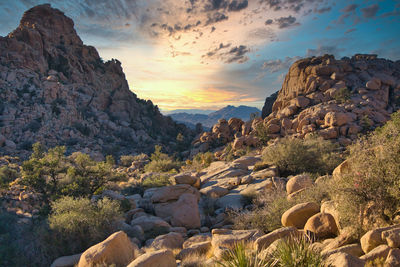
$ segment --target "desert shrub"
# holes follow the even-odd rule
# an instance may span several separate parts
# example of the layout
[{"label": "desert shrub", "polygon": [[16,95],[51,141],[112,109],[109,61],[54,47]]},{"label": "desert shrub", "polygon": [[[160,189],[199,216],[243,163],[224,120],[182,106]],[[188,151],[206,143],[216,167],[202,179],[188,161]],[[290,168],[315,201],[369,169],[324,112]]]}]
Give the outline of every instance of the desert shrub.
[{"label": "desert shrub", "polygon": [[270,191],[263,193],[259,194],[254,201],[253,201],[256,207],[253,211],[242,211],[240,212],[232,211],[229,215],[234,224],[234,229],[258,229],[263,231],[268,232],[272,231],[281,227],[281,217],[284,212],[288,209],[294,205],[294,204],[287,200],[285,189],[281,188],[283,189],[278,189],[271,192]]},{"label": "desert shrub", "polygon": [[263,162],[275,165],[279,168],[280,174],[284,176],[293,175],[305,172],[323,174],[331,173],[336,166],[341,162],[340,156],[337,152],[337,145],[320,137],[312,136],[304,139],[297,139],[283,138],[275,145],[268,146],[263,152]]},{"label": "desert shrub", "polygon": [[252,250],[246,249],[246,245],[242,242],[235,244],[233,248],[226,253],[221,261],[217,261],[217,266],[228,267],[266,267],[270,266],[268,262],[264,259],[261,256],[258,252]]},{"label": "desert shrub", "polygon": [[344,88],[341,88],[337,91],[335,93],[333,97],[336,101],[340,103],[344,103],[351,98],[351,94],[350,90],[346,87],[342,87]]},{"label": "desert shrub", "polygon": [[270,164],[263,162],[257,162],[254,166],[254,167],[253,171],[257,171],[265,169],[271,166],[270,165]]},{"label": "desert shrub", "polygon": [[268,256],[271,267],[298,267],[302,266],[313,267],[321,267],[325,266],[321,255],[310,248],[311,242],[307,238],[303,237],[292,237],[285,239],[278,243],[276,249]]},{"label": "desert shrub", "polygon": [[148,177],[141,183],[142,187],[147,188],[160,187],[164,186],[171,185],[170,176],[170,174],[166,173],[155,173]]},{"label": "desert shrub", "polygon": [[115,231],[117,222],[122,218],[122,214],[118,201],[111,200],[106,198],[100,200],[96,203],[92,203],[89,198],[81,198],[63,197],[51,203],[52,211],[48,219],[50,232],[45,236],[45,240],[48,244],[50,250],[55,250],[54,254],[61,253],[64,255],[68,255],[80,252],[97,243],[102,241]]},{"label": "desert shrub", "polygon": [[360,120],[360,124],[362,128],[362,130],[364,133],[372,130],[373,128],[374,122],[367,116],[369,115],[364,115]]},{"label": "desert shrub", "polygon": [[255,126],[255,134],[259,139],[262,144],[266,145],[270,138],[269,139],[269,134],[267,128],[264,124],[263,122],[259,123]]},{"label": "desert shrub", "polygon": [[192,161],[189,162],[190,167],[197,170],[201,170],[201,169],[209,167],[212,162],[215,161],[215,157],[213,153],[211,152],[206,152],[204,153],[199,153],[194,156]]},{"label": "desert shrub", "polygon": [[250,203],[251,199],[256,209],[249,211],[231,211],[229,216],[234,225],[234,229],[258,229],[265,232],[269,232],[281,227],[281,218],[284,212],[295,205],[300,203],[309,202],[321,203],[324,200],[331,200],[331,185],[334,181],[327,179],[319,182],[311,187],[304,190],[289,200],[287,199],[287,195],[284,188],[279,188],[272,191],[268,191],[257,194],[251,194],[244,197],[248,199],[246,204]]},{"label": "desert shrub", "polygon": [[15,180],[18,176],[18,172],[15,170],[7,166],[3,166],[1,167],[0,168],[0,188],[7,188],[9,187],[9,183]]},{"label": "desert shrub", "polygon": [[132,162],[135,160],[135,156],[133,155],[124,155],[120,157],[120,164],[125,167],[127,167],[131,166]]},{"label": "desert shrub", "polygon": [[110,182],[124,179],[123,175],[118,174],[113,171],[114,161],[109,155],[105,162],[97,162],[90,158],[90,156],[79,152],[75,153],[69,157],[65,157],[65,147],[61,146],[50,149],[46,152],[43,146],[38,143],[33,145],[33,152],[29,160],[25,161],[22,166],[22,183],[28,186],[31,190],[41,194],[43,200],[47,205],[51,201],[66,195],[77,197],[84,196],[90,197],[97,192],[105,187]]},{"label": "desert shrub", "polygon": [[342,222],[345,226],[357,226],[360,231],[364,231],[378,225],[384,225],[393,223],[400,205],[400,114],[399,111],[392,116],[392,120],[387,122],[385,126],[377,129],[370,135],[361,139],[355,144],[350,147],[350,154],[348,160],[350,171],[341,175],[337,179],[335,183],[334,197],[337,203],[340,203],[339,208],[340,215]]},{"label": "desert shrub", "polygon": [[180,168],[182,164],[178,161],[171,157],[167,154],[161,152],[162,147],[157,145],[155,147],[155,151],[150,157],[150,161],[144,168],[145,172],[168,172],[174,169],[174,170],[179,171]]}]

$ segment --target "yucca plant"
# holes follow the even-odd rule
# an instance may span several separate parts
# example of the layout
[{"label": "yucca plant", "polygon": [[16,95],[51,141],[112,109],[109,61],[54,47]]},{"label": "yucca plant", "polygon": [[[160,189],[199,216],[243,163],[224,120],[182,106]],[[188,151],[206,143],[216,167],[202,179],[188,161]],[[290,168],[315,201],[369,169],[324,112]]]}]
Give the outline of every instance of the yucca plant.
[{"label": "yucca plant", "polygon": [[228,267],[267,267],[269,266],[268,262],[261,257],[257,252],[250,250],[246,250],[246,245],[242,242],[235,244],[233,248],[227,252],[222,261],[217,261],[217,266]]},{"label": "yucca plant", "polygon": [[276,249],[268,256],[269,260],[269,265],[267,266],[274,267],[324,267],[322,256],[318,253],[314,251],[310,248],[311,243],[306,237],[302,236],[303,237],[291,237],[281,241],[277,245]]}]

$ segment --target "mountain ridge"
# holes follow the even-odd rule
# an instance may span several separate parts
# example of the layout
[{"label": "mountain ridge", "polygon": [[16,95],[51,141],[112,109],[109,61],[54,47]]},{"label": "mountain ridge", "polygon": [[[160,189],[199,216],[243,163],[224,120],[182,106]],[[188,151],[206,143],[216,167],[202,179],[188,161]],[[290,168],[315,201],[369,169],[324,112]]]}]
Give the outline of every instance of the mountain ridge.
[{"label": "mountain ridge", "polygon": [[177,113],[173,113],[168,115],[169,116],[176,121],[184,123],[188,126],[193,128],[197,123],[201,123],[204,127],[210,128],[217,123],[219,119],[224,119],[228,120],[232,118],[238,118],[246,121],[249,120],[252,113],[258,113],[260,116],[262,111],[257,108],[243,105],[237,106],[229,105],[221,109],[213,112],[207,115],[203,114],[192,114],[184,112]]}]

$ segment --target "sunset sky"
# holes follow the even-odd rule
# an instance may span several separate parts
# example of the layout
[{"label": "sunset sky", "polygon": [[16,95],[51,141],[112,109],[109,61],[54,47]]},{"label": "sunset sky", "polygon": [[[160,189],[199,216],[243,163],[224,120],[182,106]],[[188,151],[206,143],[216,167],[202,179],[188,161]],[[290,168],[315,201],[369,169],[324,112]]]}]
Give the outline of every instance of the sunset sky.
[{"label": "sunset sky", "polygon": [[150,99],[163,110],[176,109],[216,109],[228,105],[249,105],[261,108],[267,96],[279,89],[290,64],[301,57],[322,55],[326,53],[333,54],[337,57],[350,56],[356,53],[375,53],[382,57],[396,60],[400,60],[400,0],[375,1],[278,0],[93,0],[49,0],[45,1],[33,0],[0,0],[0,35],[4,36],[17,27],[23,12],[37,4],[48,3],[62,11],[74,20],[76,30],[85,44],[95,46],[104,60],[115,58],[121,61],[131,89],[141,98]]}]

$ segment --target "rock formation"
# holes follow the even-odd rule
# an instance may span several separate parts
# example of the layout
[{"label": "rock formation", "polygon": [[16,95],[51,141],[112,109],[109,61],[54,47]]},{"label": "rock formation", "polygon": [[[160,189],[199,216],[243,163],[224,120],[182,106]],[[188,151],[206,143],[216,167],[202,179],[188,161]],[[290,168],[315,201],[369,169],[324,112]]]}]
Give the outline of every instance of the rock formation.
[{"label": "rock formation", "polygon": [[25,12],[17,29],[5,37],[0,37],[0,154],[15,154],[17,148],[20,155],[27,155],[31,144],[38,141],[49,146],[66,145],[70,151],[82,150],[95,156],[105,154],[132,153],[136,151],[146,151],[156,143],[168,144],[175,141],[178,133],[188,134],[186,127],[176,124],[172,120],[161,115],[157,107],[150,101],[141,100],[129,90],[120,62],[116,59],[106,62],[102,60],[94,47],[84,45],[74,29],[74,22],[60,11],[52,8],[49,4],[37,6]]},{"label": "rock formation", "polygon": [[272,108],[272,113],[265,118],[264,122],[267,127],[275,129],[273,137],[292,135],[299,137],[315,132],[319,134],[326,139],[334,139],[345,145],[356,139],[359,132],[380,126],[390,118],[390,114],[399,108],[400,86],[400,61],[395,62],[379,58],[375,55],[363,55],[359,54],[349,58],[344,58],[337,60],[331,55],[303,59],[296,62],[291,66]]}]

